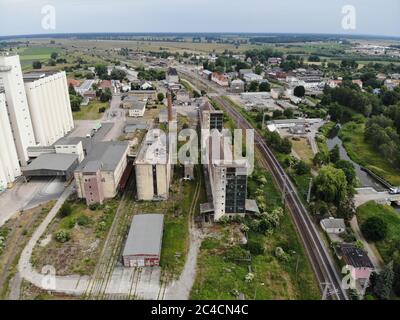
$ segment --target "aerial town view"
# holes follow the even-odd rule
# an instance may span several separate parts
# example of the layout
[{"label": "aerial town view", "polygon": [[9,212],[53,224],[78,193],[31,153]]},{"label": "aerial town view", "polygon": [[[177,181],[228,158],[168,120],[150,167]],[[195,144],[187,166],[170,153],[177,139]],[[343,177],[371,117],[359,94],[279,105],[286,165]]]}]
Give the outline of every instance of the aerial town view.
[{"label": "aerial town view", "polygon": [[113,1],[54,1],[0,0],[0,300],[153,300],[161,303],[152,314],[167,314],[180,309],[162,309],[162,300],[230,300],[246,314],[245,304],[251,300],[398,300],[400,296],[400,19],[400,1],[382,0],[378,8],[369,1],[328,0],[324,8],[315,0],[305,1],[283,0],[278,2],[254,0],[243,2],[197,0],[189,1]]}]

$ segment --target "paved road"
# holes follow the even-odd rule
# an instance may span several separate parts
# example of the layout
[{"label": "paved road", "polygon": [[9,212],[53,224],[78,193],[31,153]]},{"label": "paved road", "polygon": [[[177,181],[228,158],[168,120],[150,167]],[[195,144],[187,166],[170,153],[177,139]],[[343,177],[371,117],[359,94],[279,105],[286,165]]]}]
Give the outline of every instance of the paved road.
[{"label": "paved road", "polygon": [[360,206],[365,203],[370,201],[374,201],[381,204],[390,204],[390,202],[392,202],[396,201],[400,202],[400,194],[396,195],[392,195],[387,191],[376,191],[374,188],[370,187],[366,187],[364,188],[360,188],[356,189],[357,193],[354,198],[356,207]]},{"label": "paved road", "polygon": [[2,225],[16,214],[22,210],[27,210],[44,203],[58,198],[64,190],[64,182],[57,178],[32,178],[29,183],[24,183],[21,178],[12,189],[9,189],[0,194],[0,227]]}]

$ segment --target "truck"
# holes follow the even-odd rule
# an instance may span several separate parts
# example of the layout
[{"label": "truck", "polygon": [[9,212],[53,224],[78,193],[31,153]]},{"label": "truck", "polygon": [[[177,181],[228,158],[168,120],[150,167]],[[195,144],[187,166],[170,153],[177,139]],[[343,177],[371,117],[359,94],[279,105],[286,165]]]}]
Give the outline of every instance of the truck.
[{"label": "truck", "polygon": [[97,132],[102,126],[102,124],[101,123],[97,123],[93,128],[92,130],[95,132]]}]

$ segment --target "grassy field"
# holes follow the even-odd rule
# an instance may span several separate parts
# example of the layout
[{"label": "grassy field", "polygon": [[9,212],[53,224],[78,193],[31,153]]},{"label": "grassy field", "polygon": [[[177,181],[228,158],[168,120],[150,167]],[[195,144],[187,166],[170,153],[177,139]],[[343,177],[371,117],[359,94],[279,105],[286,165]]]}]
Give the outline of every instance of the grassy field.
[{"label": "grassy field", "polygon": [[311,164],[313,159],[314,155],[310,146],[307,139],[305,138],[298,138],[301,140],[295,140],[291,137],[292,147],[292,148],[295,152],[301,159],[307,163]]},{"label": "grassy field", "polygon": [[372,201],[360,206],[357,210],[357,217],[360,225],[370,217],[378,216],[386,222],[388,226],[388,234],[385,240],[377,242],[376,245],[382,257],[386,263],[390,262],[392,258],[393,253],[397,250],[399,250],[400,238],[400,215],[395,209],[390,206],[386,205],[381,205]]},{"label": "grassy field", "polygon": [[351,159],[361,165],[369,169],[389,182],[393,185],[397,186],[400,185],[400,170],[393,167],[389,162],[373,149],[371,145],[364,140],[364,131],[365,125],[353,122],[349,122],[343,126],[339,134],[343,142],[345,148]]},{"label": "grassy field", "polygon": [[[199,180],[199,172],[195,171],[196,180],[192,181],[185,181],[180,184],[179,188],[175,188],[174,197],[179,197],[171,202],[166,214],[164,223],[165,225],[163,238],[161,259],[160,264],[166,271],[175,276],[178,276],[182,270],[184,265],[189,244],[189,230],[188,228],[190,209],[195,191],[197,178]],[[201,192],[202,195],[196,204],[195,214],[199,212],[199,204],[205,201],[204,196],[205,192]],[[175,173],[178,180],[183,174],[181,166]],[[201,190],[205,190],[202,183]]]},{"label": "grassy field", "polygon": [[107,102],[104,103],[99,101],[92,101],[86,106],[81,106],[81,110],[76,112],[73,112],[73,118],[76,120],[96,120],[100,119],[103,115],[103,113],[100,113],[99,110],[101,107],[105,107],[106,109],[109,107],[109,103]]},{"label": "grassy field", "polygon": [[[238,293],[243,293],[246,299],[319,299],[319,291],[312,271],[295,231],[290,217],[285,213],[281,219],[280,224],[272,234],[265,235],[249,231],[248,240],[260,243],[265,247],[265,254],[251,255],[251,261],[245,260],[231,259],[232,255],[242,246],[237,240],[240,236],[238,230],[240,226],[236,222],[229,225],[216,225],[209,233],[209,237],[203,241],[198,259],[198,268],[195,283],[191,293],[191,299],[235,299]],[[270,174],[264,171],[265,182],[262,186],[262,194],[268,210],[281,206],[280,193],[276,190]],[[259,182],[253,179],[249,179],[249,197],[254,199],[254,193],[260,186]],[[274,253],[277,246],[282,248],[290,255],[285,262],[277,258]],[[254,273],[254,280],[246,281],[245,277],[250,272]]]},{"label": "grassy field", "polygon": [[[38,245],[34,248],[32,256],[32,264],[37,270],[41,270],[42,266],[49,265],[54,266],[58,275],[66,275],[75,274],[88,275],[92,274],[108,231],[112,224],[118,203],[118,200],[109,200],[104,205],[100,205],[92,210],[87,207],[85,201],[71,201],[72,213],[64,218],[59,215],[52,221],[43,237]],[[58,242],[54,236],[61,230],[66,231],[70,236],[70,240],[64,243]]]},{"label": "grassy field", "polygon": [[34,46],[32,47],[22,47],[17,50],[17,51],[20,56],[21,63],[22,67],[25,71],[29,69],[33,69],[31,68],[33,60],[34,61],[38,61],[45,62],[50,59],[51,55],[51,53],[55,52],[60,53],[62,49],[58,48],[38,46]]},{"label": "grassy field", "polygon": [[21,252],[26,244],[29,240],[34,230],[38,227],[52,207],[56,201],[50,201],[50,202],[43,204],[31,209],[24,211],[7,221],[0,229],[0,236],[4,237],[4,241],[3,245],[0,245],[0,300],[7,299],[9,292],[11,280],[17,271],[17,266]]}]

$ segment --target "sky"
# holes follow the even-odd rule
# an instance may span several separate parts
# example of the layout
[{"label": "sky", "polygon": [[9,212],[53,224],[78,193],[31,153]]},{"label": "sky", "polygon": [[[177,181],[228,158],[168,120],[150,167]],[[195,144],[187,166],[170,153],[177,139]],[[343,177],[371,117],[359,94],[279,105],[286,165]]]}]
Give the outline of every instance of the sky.
[{"label": "sky", "polygon": [[[34,34],[104,32],[233,32],[266,33],[312,33],[355,34],[400,36],[400,0],[257,0],[46,0],[0,0],[0,36]],[[355,24],[353,29],[343,29],[342,22],[344,15],[341,8],[351,4],[355,10]],[[41,11],[47,5],[54,6],[55,18],[50,20]],[[52,26],[48,21],[56,21]]]}]

